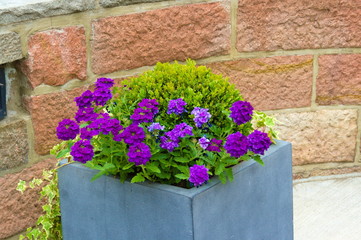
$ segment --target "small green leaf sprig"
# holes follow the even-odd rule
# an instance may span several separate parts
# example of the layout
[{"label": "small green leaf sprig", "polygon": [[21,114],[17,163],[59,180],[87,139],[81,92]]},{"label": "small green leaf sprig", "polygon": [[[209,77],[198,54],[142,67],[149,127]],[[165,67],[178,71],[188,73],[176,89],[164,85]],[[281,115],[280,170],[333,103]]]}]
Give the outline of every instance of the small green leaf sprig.
[{"label": "small green leaf sprig", "polygon": [[58,240],[62,239],[61,220],[60,205],[59,200],[58,181],[57,172],[55,168],[50,170],[43,170],[43,178],[34,178],[28,182],[21,180],[19,182],[16,189],[22,193],[24,193],[28,188],[33,189],[39,186],[42,186],[40,193],[40,199],[44,199],[45,203],[42,207],[44,214],[39,217],[36,223],[36,226],[27,228],[25,235],[20,235],[19,240],[25,239],[34,240]]}]

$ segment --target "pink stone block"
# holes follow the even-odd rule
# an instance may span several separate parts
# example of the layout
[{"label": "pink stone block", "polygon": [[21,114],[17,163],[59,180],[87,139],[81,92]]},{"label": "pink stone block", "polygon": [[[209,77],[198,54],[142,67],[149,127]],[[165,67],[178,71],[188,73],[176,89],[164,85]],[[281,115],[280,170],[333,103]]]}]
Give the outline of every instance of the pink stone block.
[{"label": "pink stone block", "polygon": [[92,22],[92,68],[94,73],[99,74],[108,73],[120,70],[137,68],[143,66],[153,65],[158,61],[163,62],[175,60],[184,60],[188,58],[197,59],[205,57],[227,54],[230,48],[230,14],[228,9],[221,3],[217,2],[215,3],[193,4],[189,5],[172,7],[145,12],[114,17],[110,17],[98,19]]},{"label": "pink stone block", "polygon": [[361,104],[361,54],[343,54],[341,55],[324,55],[319,57],[319,70],[317,80],[317,95],[316,102],[321,105],[342,104],[354,104],[358,105]]},{"label": "pink stone block", "polygon": [[303,107],[311,106],[312,80],[312,64],[313,60],[312,56],[288,56],[284,57],[274,57],[255,59],[240,59],[235,61],[217,62],[206,65],[215,72],[229,78],[230,82],[236,85],[245,99],[250,102],[258,110],[266,110],[290,108]]},{"label": "pink stone block", "polygon": [[85,80],[87,76],[86,71],[87,60],[86,59],[86,48],[85,31],[83,27],[74,27],[45,31],[36,33],[28,39],[28,58],[20,64],[21,69],[28,78],[30,85],[34,88],[42,84],[54,86],[62,85],[73,79]]},{"label": "pink stone block", "polygon": [[360,37],[361,33],[361,1],[349,1],[331,0],[323,1],[305,0],[301,1],[297,0],[267,1],[263,0],[239,0],[237,20],[237,48],[239,52],[248,51],[267,51],[281,49],[301,49],[355,47],[361,47]]}]

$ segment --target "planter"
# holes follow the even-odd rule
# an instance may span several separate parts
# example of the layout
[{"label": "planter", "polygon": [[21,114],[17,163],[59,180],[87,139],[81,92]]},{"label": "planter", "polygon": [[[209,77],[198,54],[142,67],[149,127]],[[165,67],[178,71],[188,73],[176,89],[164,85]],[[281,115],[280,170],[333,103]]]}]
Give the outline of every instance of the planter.
[{"label": "planter", "polygon": [[63,232],[64,239],[109,240],[115,239],[132,240],[219,240],[233,239],[238,240],[293,240],[292,177],[292,167],[291,144],[279,140],[276,146],[271,146],[263,158],[266,166],[262,166],[252,161],[244,162],[234,167],[234,181],[226,184],[221,184],[218,179],[213,179],[209,183],[198,188],[186,189],[168,185],[144,183],[140,184],[122,183],[110,176],[104,176],[92,182],[90,180],[96,171],[86,168],[79,164],[72,164],[59,169],[59,185]]}]

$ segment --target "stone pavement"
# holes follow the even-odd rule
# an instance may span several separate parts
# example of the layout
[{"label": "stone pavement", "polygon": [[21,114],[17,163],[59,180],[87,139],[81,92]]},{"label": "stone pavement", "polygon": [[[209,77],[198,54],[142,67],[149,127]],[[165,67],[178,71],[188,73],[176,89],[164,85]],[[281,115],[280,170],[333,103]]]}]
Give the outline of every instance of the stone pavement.
[{"label": "stone pavement", "polygon": [[315,177],[307,179],[295,180],[294,183],[294,236],[294,240],[361,240],[361,173],[350,174],[322,177]]}]

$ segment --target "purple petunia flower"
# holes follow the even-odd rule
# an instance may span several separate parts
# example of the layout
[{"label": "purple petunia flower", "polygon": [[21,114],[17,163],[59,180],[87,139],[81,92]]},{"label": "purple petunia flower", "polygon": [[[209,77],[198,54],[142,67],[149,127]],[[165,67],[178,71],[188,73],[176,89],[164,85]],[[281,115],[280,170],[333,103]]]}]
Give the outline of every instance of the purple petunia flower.
[{"label": "purple petunia flower", "polygon": [[69,119],[65,119],[60,122],[59,123],[57,129],[56,127],[57,135],[58,139],[65,140],[70,140],[75,138],[79,132],[79,128],[78,124],[74,121]]},{"label": "purple petunia flower", "polygon": [[225,144],[224,147],[229,154],[233,157],[239,158],[240,157],[247,153],[249,144],[247,137],[238,132],[231,134],[228,136]]},{"label": "purple petunia flower", "polygon": [[75,120],[79,123],[82,121],[88,122],[89,121],[94,121],[98,116],[98,114],[94,112],[94,108],[79,108],[75,116]]},{"label": "purple petunia flower", "polygon": [[134,124],[138,124],[144,122],[152,122],[154,116],[151,110],[149,109],[137,108],[133,111],[135,112],[130,116],[130,119],[132,119]]},{"label": "purple petunia flower", "polygon": [[115,141],[119,141],[124,140],[124,142],[130,145],[134,145],[134,144],[142,142],[145,138],[145,134],[144,129],[135,124],[131,124],[123,130],[123,132],[113,138]]},{"label": "purple petunia flower", "polygon": [[182,114],[185,110],[184,106],[188,104],[181,98],[178,99],[172,100],[169,101],[167,113],[168,114],[174,113],[178,115]]},{"label": "purple petunia flower", "polygon": [[128,156],[129,157],[128,161],[130,162],[134,162],[136,166],[137,165],[146,164],[150,159],[152,155],[151,154],[149,146],[144,143],[140,142],[142,143],[137,143],[129,147]]},{"label": "purple petunia flower", "polygon": [[110,89],[114,84],[114,80],[109,78],[98,78],[95,84],[96,85],[96,89],[104,88],[106,89]]},{"label": "purple petunia flower", "polygon": [[234,121],[237,125],[243,124],[247,122],[252,119],[253,109],[254,109],[249,102],[243,101],[238,101],[234,103],[233,103],[231,109],[230,107],[231,112],[230,116]]},{"label": "purple petunia flower", "polygon": [[218,140],[214,138],[212,139],[211,140],[207,148],[206,149],[206,150],[211,151],[221,152],[220,146],[221,148],[222,144],[222,140]]},{"label": "purple petunia flower", "polygon": [[192,129],[193,131],[193,127],[190,126],[185,123],[181,123],[181,124],[176,125],[173,130],[169,131],[172,132],[169,134],[175,137],[182,138],[188,135],[192,136],[193,134]]},{"label": "purple petunia flower", "polygon": [[73,157],[74,161],[77,161],[82,163],[86,163],[86,162],[91,160],[94,155],[93,147],[90,142],[89,140],[80,140],[74,144],[71,148],[71,153],[70,153]]},{"label": "purple petunia flower", "polygon": [[149,110],[154,114],[156,114],[160,111],[159,110],[157,106],[160,104],[155,100],[157,99],[143,99],[139,104],[138,102],[138,106],[144,108],[148,109]]},{"label": "purple petunia flower", "polygon": [[204,183],[209,180],[208,169],[203,165],[196,165],[196,164],[189,168],[190,172],[190,174],[189,181],[194,184],[194,186],[198,187]]},{"label": "purple petunia flower", "polygon": [[269,148],[272,143],[270,139],[267,134],[257,130],[254,131],[254,132],[249,135],[248,136],[249,146],[249,150],[257,154],[259,154],[263,155],[265,151]]},{"label": "purple petunia flower", "polygon": [[210,143],[210,140],[205,137],[203,137],[198,140],[198,144],[204,149],[206,149]]},{"label": "purple petunia flower", "polygon": [[93,136],[95,136],[99,134],[99,131],[89,128],[89,125],[81,129],[80,130],[80,138],[83,139],[91,140]]},{"label": "purple petunia flower", "polygon": [[197,107],[196,107],[192,110],[191,114],[194,115],[194,119],[193,119],[196,124],[196,125],[198,128],[202,126],[203,124],[209,122],[207,121],[211,118],[211,114],[208,111],[208,109]]},{"label": "purple petunia flower", "polygon": [[156,130],[164,130],[165,127],[161,125],[158,123],[153,123],[148,127],[148,131],[151,132],[155,131]]},{"label": "purple petunia flower", "polygon": [[80,108],[86,108],[91,107],[92,103],[94,99],[93,98],[93,94],[90,90],[86,90],[88,91],[83,92],[81,96],[74,99],[76,103],[76,105]]},{"label": "purple petunia flower", "polygon": [[110,89],[106,88],[97,88],[93,93],[93,98],[96,105],[100,106],[104,106],[107,102],[109,100],[113,97],[112,96]]},{"label": "purple petunia flower", "polygon": [[179,146],[179,139],[177,138],[172,137],[168,136],[161,136],[160,139],[161,140],[160,147],[169,151],[172,152],[175,148]]}]

